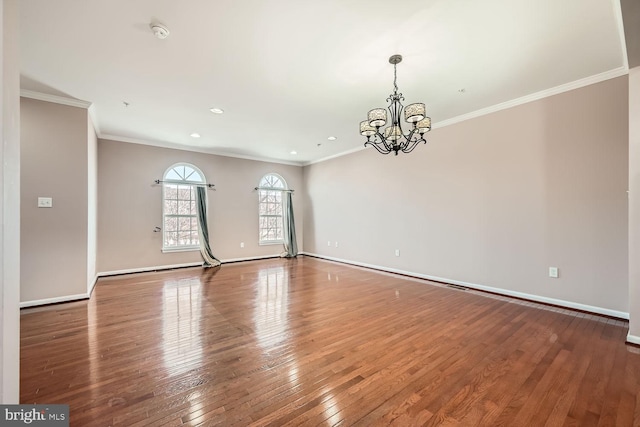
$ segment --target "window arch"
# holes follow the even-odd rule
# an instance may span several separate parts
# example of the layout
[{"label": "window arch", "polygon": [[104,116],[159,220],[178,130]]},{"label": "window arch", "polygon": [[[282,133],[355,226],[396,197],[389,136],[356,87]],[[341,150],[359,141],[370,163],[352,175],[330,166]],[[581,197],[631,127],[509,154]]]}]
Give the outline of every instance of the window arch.
[{"label": "window arch", "polygon": [[207,184],[203,173],[196,166],[186,163],[178,163],[168,168],[163,176],[163,251],[195,250],[199,248],[198,223],[197,219],[196,196],[195,188],[197,184]]},{"label": "window arch", "polygon": [[273,173],[269,173],[262,177],[258,187],[259,201],[259,244],[266,244],[283,243],[283,191],[288,188],[285,180],[280,175]]}]

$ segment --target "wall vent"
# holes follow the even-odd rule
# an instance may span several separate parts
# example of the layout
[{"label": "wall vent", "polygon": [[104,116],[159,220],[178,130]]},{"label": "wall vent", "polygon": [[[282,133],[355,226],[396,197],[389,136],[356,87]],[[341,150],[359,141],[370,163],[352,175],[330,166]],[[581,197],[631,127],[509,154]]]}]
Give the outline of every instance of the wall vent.
[{"label": "wall vent", "polygon": [[454,289],[463,291],[467,291],[468,289],[469,288],[460,285],[452,284],[447,284],[446,287]]}]

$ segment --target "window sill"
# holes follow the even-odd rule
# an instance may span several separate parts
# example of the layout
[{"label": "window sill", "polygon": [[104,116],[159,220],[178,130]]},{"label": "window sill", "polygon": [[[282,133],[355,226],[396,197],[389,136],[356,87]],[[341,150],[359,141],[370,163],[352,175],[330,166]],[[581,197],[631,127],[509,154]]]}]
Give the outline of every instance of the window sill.
[{"label": "window sill", "polygon": [[162,248],[162,253],[183,252],[195,251],[199,251],[201,249],[197,246],[189,246],[187,247],[176,247]]},{"label": "window sill", "polygon": [[261,246],[272,245],[280,245],[284,244],[284,241],[262,241],[264,242],[259,242],[260,247]]}]

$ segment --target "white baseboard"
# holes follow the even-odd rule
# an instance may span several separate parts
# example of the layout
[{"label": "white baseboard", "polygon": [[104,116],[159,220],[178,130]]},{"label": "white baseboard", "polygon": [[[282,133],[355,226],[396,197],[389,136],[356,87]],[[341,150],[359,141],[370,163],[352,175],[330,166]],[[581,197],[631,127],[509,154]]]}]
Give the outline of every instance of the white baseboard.
[{"label": "white baseboard", "polygon": [[634,335],[628,334],[626,340],[626,342],[637,345],[640,345],[640,337]]},{"label": "white baseboard", "polygon": [[27,301],[20,303],[20,308],[25,308],[58,303],[69,302],[85,299],[89,299],[94,289],[98,279],[98,274],[93,279],[91,286],[87,293],[71,295],[49,298]]},{"label": "white baseboard", "polygon": [[[474,289],[512,297],[584,311],[629,320],[629,313],[562,300],[482,285],[408,271],[338,258],[302,251],[300,255],[307,255],[322,259],[393,273],[434,281],[459,285]],[[89,293],[21,302],[20,308],[30,307],[90,298],[99,277],[172,269],[201,266],[202,262],[189,263],[147,267],[101,272],[97,273],[96,277]],[[268,256],[246,257],[220,260],[223,264],[227,263],[265,259],[278,257],[280,255],[266,255]],[[640,338],[629,334],[626,341],[640,345]]]},{"label": "white baseboard", "polygon": [[271,255],[252,257],[235,258],[227,259],[220,260],[222,264],[246,261],[260,260],[262,259],[279,258],[279,254],[277,255]]},{"label": "white baseboard", "polygon": [[[117,275],[137,273],[175,269],[177,268],[196,267],[202,266],[202,261],[198,262],[167,265],[136,268],[101,272],[97,273],[93,281],[91,288],[88,293],[36,300],[21,302],[20,308],[32,307],[37,306],[65,302],[69,302],[84,299],[89,299],[100,277],[105,277]],[[234,258],[221,260],[222,264],[229,263],[274,258],[280,257],[278,255],[268,255],[264,256]]]},{"label": "white baseboard", "polygon": [[95,274],[91,283],[90,289],[88,291],[89,298],[92,294],[98,279],[98,275],[96,273],[96,276]]},{"label": "white baseboard", "polygon": [[157,266],[142,267],[102,272],[98,272],[97,275],[99,277],[104,277],[118,275],[137,273],[148,272],[153,271],[166,270],[180,268],[202,266],[202,261],[199,262],[196,262],[177,264]]},{"label": "white baseboard", "polygon": [[[197,267],[202,266],[203,261],[179,264],[144,267],[119,270],[112,271],[100,272],[96,275],[99,277],[103,277],[126,274],[139,273],[153,271],[158,271],[190,267]],[[276,258],[280,255],[266,255],[264,256],[258,256],[237,258],[223,259],[220,260],[222,264],[235,262],[248,261],[272,258]]]},{"label": "white baseboard", "polygon": [[44,299],[21,302],[20,304],[20,308],[24,308],[58,303],[76,301],[78,300],[87,299],[90,297],[88,293],[83,293],[85,294],[80,294],[49,298]]},{"label": "white baseboard", "polygon": [[338,262],[404,275],[419,278],[463,286],[469,288],[512,297],[578,310],[628,320],[630,313],[563,300],[498,288],[472,283],[413,272],[365,263],[347,260],[308,252],[301,252],[301,254]]}]

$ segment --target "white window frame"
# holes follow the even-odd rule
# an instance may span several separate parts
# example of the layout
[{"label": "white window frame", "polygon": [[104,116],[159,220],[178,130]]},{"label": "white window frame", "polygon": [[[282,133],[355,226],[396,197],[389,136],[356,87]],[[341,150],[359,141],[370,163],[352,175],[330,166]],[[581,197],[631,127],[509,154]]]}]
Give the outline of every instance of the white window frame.
[{"label": "white window frame", "polygon": [[[258,235],[259,245],[267,245],[284,244],[284,215],[283,194],[288,188],[286,180],[280,175],[276,173],[266,173],[261,179],[258,186]],[[280,228],[282,235],[282,239],[268,240],[262,240],[262,235],[261,218],[264,217],[280,217],[282,226]],[[281,215],[264,215],[260,214],[261,203],[263,192],[271,192],[271,191],[279,193],[280,198],[281,210]],[[273,176],[282,183],[282,187],[275,187],[265,182],[268,176]]]},{"label": "white window frame", "polygon": [[[166,216],[171,214],[166,214],[165,210],[166,200],[166,193],[167,185],[191,185],[191,195],[195,201],[195,184],[206,185],[206,178],[204,174],[199,168],[192,164],[183,162],[182,162],[171,165],[163,175],[162,198],[162,252],[165,253],[174,252],[195,251],[199,250],[199,244],[181,245],[166,246],[166,239]],[[200,175],[201,180],[188,179],[192,176],[191,175],[187,176],[186,179],[179,180],[167,178],[167,175],[173,170],[180,167],[187,167],[191,169],[196,173]],[[192,215],[170,215],[177,218],[184,217],[189,217],[196,220],[196,227],[198,227],[197,222],[197,214]]]}]

